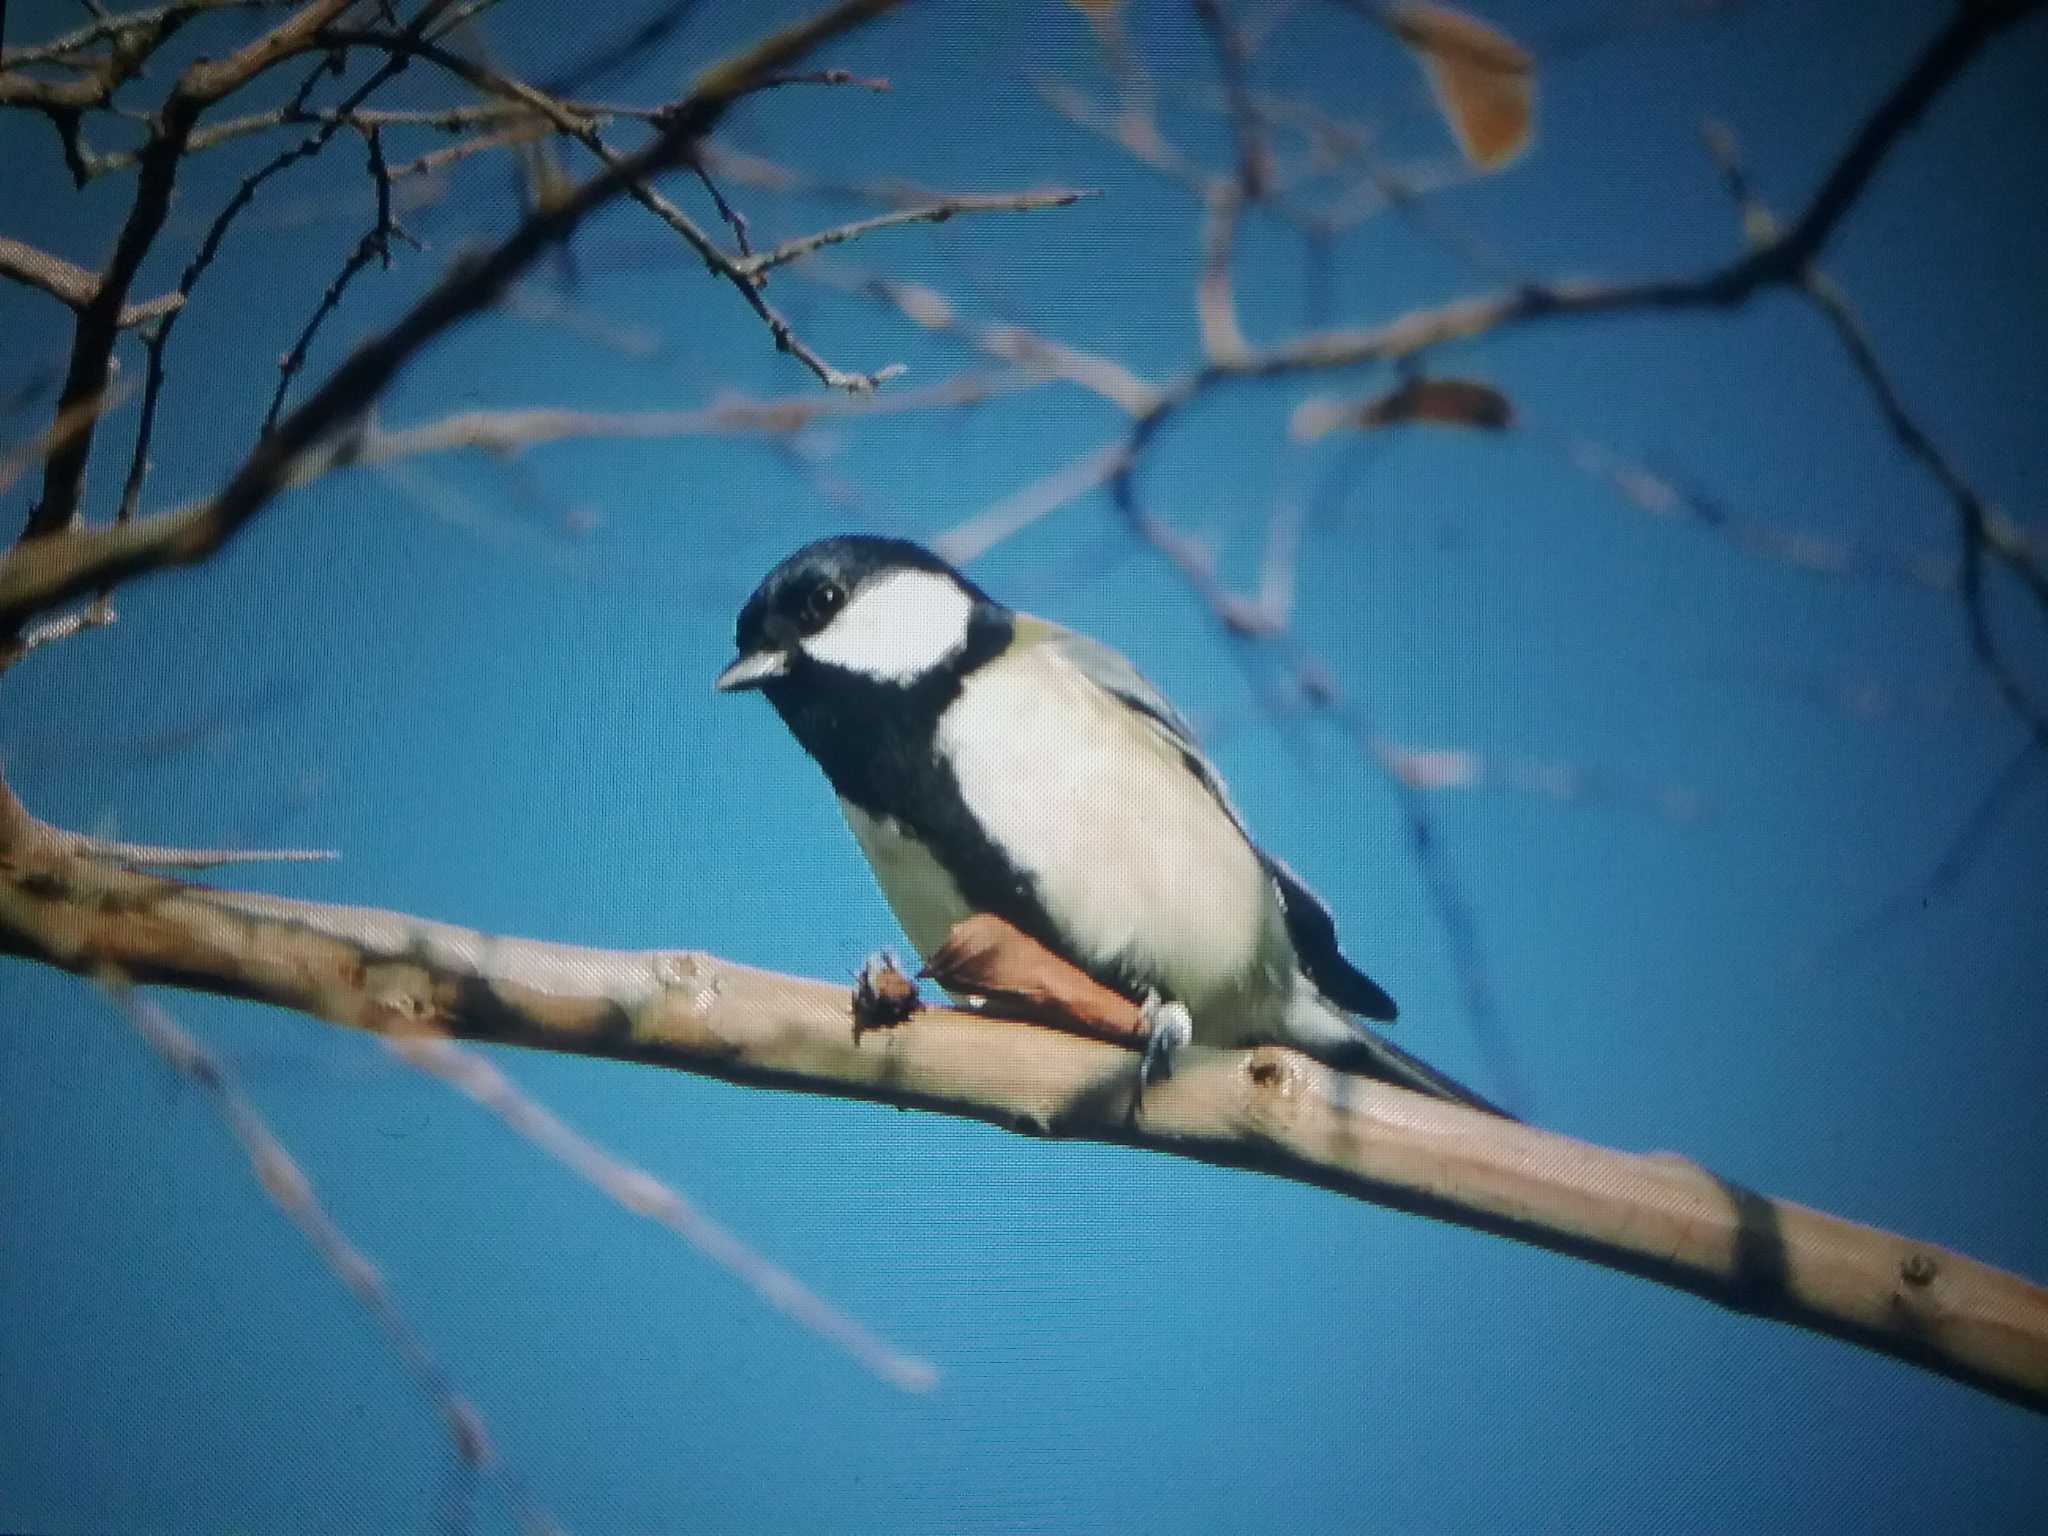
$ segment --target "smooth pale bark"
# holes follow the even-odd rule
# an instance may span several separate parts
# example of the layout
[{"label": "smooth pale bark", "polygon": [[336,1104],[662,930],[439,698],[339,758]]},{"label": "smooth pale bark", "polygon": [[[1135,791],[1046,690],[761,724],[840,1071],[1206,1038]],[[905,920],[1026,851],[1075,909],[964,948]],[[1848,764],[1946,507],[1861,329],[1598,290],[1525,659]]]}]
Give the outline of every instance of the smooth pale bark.
[{"label": "smooth pale bark", "polygon": [[1134,1104],[1135,1054],[1119,1045],[953,1010],[928,1009],[896,1028],[855,1032],[846,989],[751,969],[687,950],[607,951],[493,936],[401,914],[206,888],[108,863],[81,840],[35,821],[0,787],[0,949],[70,970],[250,998],[366,1030],[435,1028],[456,1037],[637,1061],[724,1078],[967,1116],[1023,1133],[1116,1142],[1291,1179],[1553,1249],[1885,1353],[2042,1412],[2048,1410],[2048,1290],[1962,1255],[1741,1189],[1680,1156],[1612,1151],[1335,1072],[1282,1047],[1236,1053],[1191,1049]]}]

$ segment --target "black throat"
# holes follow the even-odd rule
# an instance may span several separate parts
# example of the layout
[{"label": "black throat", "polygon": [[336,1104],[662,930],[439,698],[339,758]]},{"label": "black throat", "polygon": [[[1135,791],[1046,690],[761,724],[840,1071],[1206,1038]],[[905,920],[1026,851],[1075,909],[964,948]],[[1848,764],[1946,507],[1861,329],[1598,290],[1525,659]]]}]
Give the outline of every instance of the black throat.
[{"label": "black throat", "polygon": [[952,767],[936,750],[937,725],[970,674],[1005,651],[1015,638],[1012,615],[992,605],[976,604],[963,650],[943,665],[904,684],[882,681],[820,662],[796,649],[788,674],[765,683],[762,690],[802,746],[820,765],[838,795],[871,816],[894,820],[919,841],[952,878],[972,910],[999,915],[1058,954],[1068,954],[1040,900],[1034,883],[993,843],[967,807]]},{"label": "black throat", "polygon": [[762,691],[808,754],[821,766],[837,794],[870,814],[918,825],[918,811],[936,798],[958,802],[960,793],[949,766],[939,759],[934,746],[940,716],[958,697],[966,677],[1008,648],[1015,632],[1008,613],[979,602],[970,616],[964,647],[942,664],[904,683],[881,680],[815,659],[800,647],[793,648],[789,672],[764,684]]}]

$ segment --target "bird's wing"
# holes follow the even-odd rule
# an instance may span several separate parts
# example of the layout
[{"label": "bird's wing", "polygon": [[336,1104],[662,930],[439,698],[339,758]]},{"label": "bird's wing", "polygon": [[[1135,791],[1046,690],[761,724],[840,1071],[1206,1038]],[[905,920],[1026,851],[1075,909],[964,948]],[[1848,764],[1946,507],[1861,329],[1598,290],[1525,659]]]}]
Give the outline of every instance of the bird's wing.
[{"label": "bird's wing", "polygon": [[1196,742],[1192,727],[1174,707],[1120,652],[1080,634],[1033,618],[1019,639],[1052,647],[1088,679],[1123,702],[1155,730],[1208,789],[1256,851],[1269,872],[1281,903],[1288,935],[1306,977],[1332,1002],[1349,1012],[1387,1023],[1395,1019],[1398,1009],[1390,995],[1343,956],[1338,946],[1334,920],[1328,908],[1284,862],[1257,847],[1216,770]]},{"label": "bird's wing", "polygon": [[1397,1005],[1386,991],[1358,969],[1339,950],[1332,913],[1320,899],[1282,860],[1260,851],[1280,895],[1289,936],[1304,973],[1324,996],[1345,1010],[1382,1022],[1392,1022],[1398,1015]]},{"label": "bird's wing", "polygon": [[1190,724],[1154,686],[1120,653],[1084,635],[1041,620],[1019,615],[1019,642],[1042,645],[1053,650],[1091,682],[1119,700],[1153,730],[1161,744],[1179,756],[1192,774],[1210,791],[1249,843],[1252,839],[1216,771],[1200,748]]}]

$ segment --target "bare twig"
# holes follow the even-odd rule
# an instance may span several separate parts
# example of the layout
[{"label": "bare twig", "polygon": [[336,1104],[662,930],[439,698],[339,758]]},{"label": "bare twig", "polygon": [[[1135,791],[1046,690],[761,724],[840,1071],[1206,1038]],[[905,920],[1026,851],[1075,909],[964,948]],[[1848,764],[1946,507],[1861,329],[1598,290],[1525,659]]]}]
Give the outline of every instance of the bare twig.
[{"label": "bare twig", "polygon": [[1213,363],[1241,359],[1250,349],[1239,323],[1232,280],[1231,261],[1237,222],[1245,199],[1239,183],[1220,178],[1211,183],[1204,201],[1201,242],[1202,262],[1196,285],[1197,320],[1204,356]]},{"label": "bare twig", "polygon": [[1261,116],[1248,81],[1249,52],[1245,37],[1224,13],[1221,0],[1192,0],[1193,8],[1217,58],[1219,75],[1229,104],[1229,116],[1237,144],[1239,165],[1236,183],[1244,201],[1257,202],[1265,196],[1272,179],[1272,165]]},{"label": "bare twig", "polygon": [[1104,484],[1123,464],[1126,448],[1119,439],[1089,451],[1077,459],[1024,486],[932,540],[933,549],[954,564],[967,564],[1046,516]]},{"label": "bare twig", "polygon": [[0,51],[0,69],[67,59],[97,43],[135,33],[161,31],[166,25],[208,11],[227,9],[252,9],[276,4],[279,0],[178,0],[171,4],[98,16],[94,20],[40,44],[21,46]]},{"label": "bare twig", "polygon": [[[821,422],[851,421],[945,407],[977,404],[998,393],[1027,387],[1039,381],[1021,376],[996,376],[966,373],[920,390],[867,396],[817,394],[767,400],[733,399],[696,410],[603,413],[548,407],[460,413],[407,427],[385,429],[370,425],[347,442],[332,464],[382,464],[434,454],[473,449],[507,456],[550,442],[585,439],[657,439],[698,436],[789,436]],[[311,459],[297,484],[332,466]]]},{"label": "bare twig", "polygon": [[749,223],[745,216],[727,199],[705,163],[702,154],[692,156],[689,161],[690,168],[713,201],[714,205],[720,216],[732,231],[737,248],[742,258],[751,258],[753,253],[749,237]]},{"label": "bare twig", "polygon": [[770,1261],[656,1177],[607,1153],[522,1092],[492,1064],[428,1029],[409,1030],[399,1024],[383,1036],[390,1047],[405,1061],[453,1085],[621,1206],[670,1230],[707,1258],[736,1276],[764,1301],[812,1333],[843,1350],[879,1378],[906,1392],[926,1392],[938,1384],[938,1370],[927,1362],[894,1349],[851,1316],[818,1297],[789,1272]]},{"label": "bare twig", "polygon": [[1140,418],[1160,409],[1159,391],[1116,359],[1053,340],[1015,325],[984,325],[966,318],[948,298],[926,285],[811,267],[807,276],[878,299],[927,331],[955,336],[987,355],[1028,370],[1072,383]]},{"label": "bare twig", "polygon": [[[59,402],[60,412],[103,393],[111,371],[112,348],[131,285],[170,211],[177,168],[200,113],[267,69],[310,48],[318,29],[346,9],[353,0],[311,0],[293,15],[223,60],[198,60],[183,70],[157,117],[140,162],[135,196],[113,253],[89,301],[79,311],[69,367]],[[90,427],[52,453],[46,462],[42,497],[28,519],[23,537],[46,535],[65,528],[78,508],[92,436]]]},{"label": "bare twig", "polygon": [[99,977],[131,1026],[169,1067],[204,1090],[239,1143],[264,1194],[298,1227],[328,1270],[357,1297],[438,1413],[458,1462],[480,1474],[499,1476],[513,1499],[527,1531],[554,1531],[554,1521],[528,1497],[504,1465],[473,1402],[459,1392],[418,1331],[406,1317],[379,1269],[348,1237],[323,1205],[305,1173],[239,1088],[223,1062],[178,1025],[159,1004],[132,989],[118,971],[101,970]]},{"label": "bare twig", "polygon": [[1299,698],[1337,724],[1360,760],[1380,774],[1402,816],[1412,859],[1450,952],[1470,1026],[1509,1084],[1508,1099],[1523,1100],[1519,1067],[1500,1021],[1472,907],[1419,788],[1405,779],[1382,753],[1382,740],[1357,704],[1346,698],[1329,666],[1288,634],[1291,605],[1274,602],[1271,560],[1259,596],[1248,598],[1232,590],[1218,572],[1213,552],[1151,511],[1140,496],[1138,476],[1144,453],[1166,412],[1139,419],[1108,481],[1111,498],[1129,531],[1168,562],[1205,611],[1231,639],[1261,645],[1280,655]]},{"label": "bare twig", "polygon": [[392,180],[398,181],[424,175],[434,175],[450,166],[480,154],[511,146],[530,143],[551,130],[551,126],[538,117],[522,117],[506,126],[479,133],[391,166],[389,172]]},{"label": "bare twig", "polygon": [[203,559],[233,535],[292,480],[303,453],[361,416],[403,365],[441,332],[494,303],[502,290],[542,253],[568,238],[595,209],[652,175],[679,162],[760,75],[782,67],[822,42],[889,9],[896,0],[843,0],[766,38],[707,69],[652,143],[572,189],[555,206],[536,210],[499,244],[457,267],[411,306],[395,323],[357,348],[315,392],[258,443],[217,496],[204,504],[104,528],[76,530],[22,541],[0,559],[0,624],[14,624],[83,592],[120,582],[139,572]]},{"label": "bare twig", "polygon": [[1825,947],[1833,953],[1861,949],[1900,919],[1923,911],[1951,895],[1972,862],[1988,843],[1999,823],[2048,760],[2048,745],[2031,732],[1956,826],[1944,848],[1922,876],[1892,893]]},{"label": "bare twig", "polygon": [[[396,53],[428,59],[480,89],[524,103],[584,146],[609,170],[621,176],[621,189],[681,236],[712,273],[731,282],[769,330],[777,349],[796,357],[829,388],[867,393],[905,370],[897,363],[872,372],[841,370],[799,337],[785,317],[761,296],[758,282],[684,211],[654,188],[648,176],[632,171],[590,123],[577,117],[544,93],[472,59],[430,43],[352,29],[330,28],[323,35],[334,45],[390,48]],[[657,123],[667,124],[690,108],[687,102],[657,116]],[[765,80],[752,80],[744,90],[760,89]],[[691,158],[671,152],[668,158]]]},{"label": "bare twig", "polygon": [[[290,104],[213,123],[195,130],[185,145],[188,157],[239,139],[283,127],[308,126],[347,127],[361,132],[371,128],[422,127],[456,133],[473,127],[506,124],[512,125],[464,142],[471,145],[483,140],[503,141],[550,130],[545,120],[518,102],[495,99],[436,108],[411,109],[321,108]],[[565,100],[562,106],[600,126],[617,119],[654,120],[665,108]],[[100,176],[136,164],[140,151],[119,150],[95,156],[92,173]],[[394,176],[418,173],[422,158],[393,167]],[[455,146],[437,153],[448,157]]]},{"label": "bare twig", "polygon": [[[293,165],[317,155],[352,118],[357,109],[406,65],[404,55],[392,55],[343,101],[339,109],[321,119],[315,131],[242,179],[233,195],[213,219],[193,256],[181,273],[177,292],[187,297],[212,264],[231,226],[268,180]],[[116,520],[128,524],[138,510],[143,482],[147,474],[158,405],[165,380],[165,353],[177,321],[173,314],[146,333],[147,375],[141,418]],[[451,0],[427,0],[406,28],[407,35],[422,33],[450,10]],[[285,111],[298,114],[325,68],[324,64],[306,75]],[[380,196],[389,191],[380,184]]]},{"label": "bare twig", "polygon": [[197,871],[257,863],[300,863],[333,861],[339,857],[336,851],[319,849],[202,849],[130,843],[52,829],[52,835],[80,858],[132,870],[169,869]]},{"label": "bare twig", "polygon": [[78,609],[26,628],[11,644],[0,644],[0,672],[4,672],[33,652],[47,645],[63,641],[89,629],[104,627],[116,622],[117,616],[110,603],[103,598],[98,598]]},{"label": "bare twig", "polygon": [[372,178],[377,199],[373,226],[365,232],[324,293],[293,345],[280,362],[278,382],[262,425],[266,433],[274,427],[293,379],[302,368],[309,348],[326,318],[335,310],[353,279],[375,259],[388,269],[391,263],[390,243],[394,237],[411,242],[411,238],[392,215],[391,177],[382,152],[379,128],[371,127],[364,133],[369,174]]},{"label": "bare twig", "polygon": [[1042,99],[1060,116],[1115,146],[1162,175],[1199,194],[1207,186],[1208,174],[1164,138],[1148,105],[1139,110],[1127,92],[1123,110],[1111,116],[1095,107],[1083,93],[1062,82],[1041,79],[1034,84]]},{"label": "bare twig", "polygon": [[133,391],[126,383],[115,382],[99,395],[79,400],[59,411],[48,428],[0,455],[0,492],[4,492],[28,469],[47,460],[49,456],[84,434],[98,418],[123,403]]},{"label": "bare twig", "polygon": [[654,13],[631,32],[606,45],[593,55],[561,71],[542,84],[550,95],[562,96],[574,93],[625,65],[645,58],[650,51],[682,29],[698,9],[701,0],[670,0],[669,4]]},{"label": "bare twig", "polygon": [[1052,189],[1011,193],[954,195],[934,202],[858,220],[788,240],[770,250],[738,260],[734,264],[741,273],[756,278],[767,271],[829,246],[844,243],[875,231],[918,223],[943,223],[959,213],[1027,211],[1068,206],[1084,198],[1097,195],[1092,189]]},{"label": "bare twig", "polygon": [[[76,311],[84,309],[95,299],[100,281],[96,275],[60,257],[5,236],[0,236],[0,275],[42,290]],[[176,309],[184,302],[182,294],[170,293],[142,303],[126,305],[117,312],[113,323],[116,329],[132,328]]]},{"label": "bare twig", "polygon": [[805,84],[854,86],[878,93],[886,93],[892,89],[892,83],[885,77],[860,76],[843,69],[827,69],[816,71],[785,72],[765,77],[759,82],[759,88],[766,89]]},{"label": "bare twig", "polygon": [[[1990,628],[1981,576],[1984,557],[1989,552],[2019,576],[2048,620],[2048,575],[2023,538],[1994,539],[1994,526],[2012,527],[1980,494],[1910,412],[1879,357],[1867,327],[1839,285],[1809,259],[1792,274],[1797,287],[1829,321],[1858,375],[1864,380],[1892,437],[1938,484],[1954,505],[1961,558],[1959,587],[1973,649],[2008,707],[2026,724],[2038,743],[2048,745],[2048,713],[2028,692],[1997,645]],[[1744,217],[1744,231],[1753,246],[1763,250],[1786,241],[1774,216],[1746,179],[1734,134],[1722,124],[1707,123],[1704,139]]]}]

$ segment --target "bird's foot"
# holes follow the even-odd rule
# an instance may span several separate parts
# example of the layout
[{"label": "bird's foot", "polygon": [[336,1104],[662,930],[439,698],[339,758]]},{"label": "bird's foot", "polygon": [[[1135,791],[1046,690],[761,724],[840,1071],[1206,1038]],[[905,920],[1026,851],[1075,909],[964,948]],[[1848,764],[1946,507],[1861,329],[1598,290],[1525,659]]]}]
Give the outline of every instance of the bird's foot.
[{"label": "bird's foot", "polygon": [[1141,1083],[1155,1082],[1170,1076],[1172,1057],[1192,1041],[1193,1031],[1191,1014],[1185,1005],[1176,1001],[1168,1002],[1155,991],[1149,992],[1141,1008],[1141,1019],[1147,1029],[1140,1075]]},{"label": "bird's foot", "polygon": [[901,967],[893,953],[883,949],[870,955],[856,973],[852,993],[853,1030],[856,1043],[869,1030],[894,1027],[904,1022],[923,1006],[916,982]]}]

